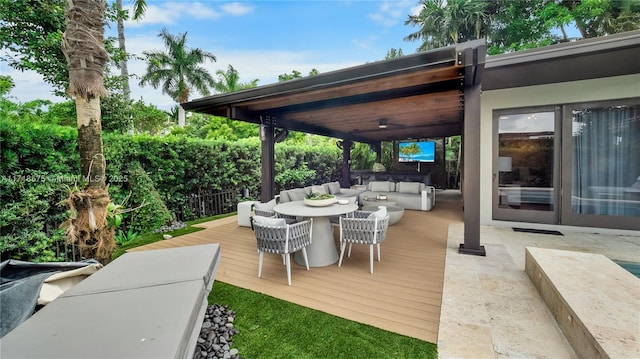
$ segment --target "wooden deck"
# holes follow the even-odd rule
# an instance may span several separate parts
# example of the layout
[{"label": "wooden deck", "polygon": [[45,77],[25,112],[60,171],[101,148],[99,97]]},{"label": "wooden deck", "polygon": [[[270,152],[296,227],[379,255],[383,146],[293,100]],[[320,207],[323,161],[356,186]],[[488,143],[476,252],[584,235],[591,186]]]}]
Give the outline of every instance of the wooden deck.
[{"label": "wooden deck", "polygon": [[462,223],[462,204],[458,201],[439,201],[431,212],[407,211],[399,223],[389,228],[387,238],[381,245],[381,262],[374,262],[374,274],[369,273],[368,246],[353,246],[352,257],[344,259],[342,267],[334,265],[306,270],[292,261],[292,286],[287,286],[286,271],[280,256],[265,255],[262,278],[257,277],[258,258],[253,233],[250,228],[237,227],[236,216],[202,224],[205,230],[136,248],[130,251],[145,250],[212,243],[220,243],[222,258],[215,280],[258,292],[344,318],[433,343],[437,342],[444,273],[445,251],[449,223]]}]

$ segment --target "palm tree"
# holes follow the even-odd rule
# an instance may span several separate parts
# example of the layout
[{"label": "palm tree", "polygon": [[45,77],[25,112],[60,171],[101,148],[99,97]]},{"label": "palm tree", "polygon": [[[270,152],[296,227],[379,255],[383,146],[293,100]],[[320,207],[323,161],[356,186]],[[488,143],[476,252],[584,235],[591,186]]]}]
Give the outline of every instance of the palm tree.
[{"label": "palm tree", "polygon": [[65,202],[72,212],[67,224],[67,237],[73,243],[77,243],[83,257],[94,258],[104,264],[110,261],[114,245],[114,228],[107,225],[107,205],[111,202],[105,185],[105,159],[103,153],[100,101],[100,97],[106,94],[103,78],[103,72],[108,56],[103,44],[104,29],[103,24],[104,11],[106,5],[104,0],[67,0],[65,14],[67,23],[62,42],[62,49],[66,57],[69,69],[69,81],[68,94],[75,98],[77,114],[78,139],[81,173],[86,183],[82,190],[73,190]]},{"label": "palm tree", "polygon": [[[118,37],[119,47],[124,57],[124,58],[119,64],[123,81],[124,96],[126,100],[130,100],[130,94],[129,77],[127,60],[128,56],[126,50],[124,28],[124,22],[125,18],[122,6],[122,0],[116,0],[117,20]],[[143,16],[146,10],[146,0],[135,0],[133,7],[134,11],[133,19],[138,20]]]},{"label": "palm tree", "polygon": [[255,79],[247,83],[240,83],[239,80],[240,77],[238,72],[232,65],[228,65],[227,71],[217,70],[216,73],[219,79],[214,86],[215,90],[221,93],[227,93],[256,87],[259,79]]},{"label": "palm tree", "polygon": [[[159,34],[169,52],[155,51],[143,51],[147,64],[146,74],[140,80],[140,85],[150,84],[156,89],[161,86],[163,92],[172,97],[177,103],[188,102],[193,87],[203,95],[209,95],[209,89],[215,87],[216,82],[210,74],[200,65],[207,60],[217,61],[212,53],[204,51],[198,48],[190,49],[186,47],[186,32],[177,36],[170,34],[165,27]],[[179,110],[179,126],[184,127],[185,119],[184,110],[180,105]]]},{"label": "palm tree", "polygon": [[477,39],[486,34],[488,28],[489,18],[486,12],[487,2],[480,0],[422,0],[422,11],[417,15],[410,15],[405,25],[417,26],[421,27],[418,31],[410,34],[403,39],[407,41],[414,41],[422,39],[423,41],[418,51],[451,45],[473,39]]}]

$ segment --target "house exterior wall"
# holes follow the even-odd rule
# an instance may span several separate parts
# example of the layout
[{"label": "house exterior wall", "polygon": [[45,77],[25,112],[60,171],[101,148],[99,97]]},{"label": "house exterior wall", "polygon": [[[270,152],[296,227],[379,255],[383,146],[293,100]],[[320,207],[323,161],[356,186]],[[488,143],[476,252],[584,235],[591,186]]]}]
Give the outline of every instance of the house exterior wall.
[{"label": "house exterior wall", "polygon": [[[485,225],[492,225],[517,226],[518,222],[497,221],[492,219],[492,177],[493,119],[493,110],[502,109],[532,107],[609,100],[638,97],[640,96],[640,74],[630,75],[535,86],[485,91],[481,94],[481,141],[480,145],[481,153],[480,180],[480,224]],[[638,231],[630,231],[610,229],[597,229],[599,233],[626,234],[633,234],[637,235]],[[567,228],[569,226],[561,226],[541,224],[527,224],[528,228],[553,229]],[[594,232],[596,228],[590,227],[571,227],[572,230]]]}]

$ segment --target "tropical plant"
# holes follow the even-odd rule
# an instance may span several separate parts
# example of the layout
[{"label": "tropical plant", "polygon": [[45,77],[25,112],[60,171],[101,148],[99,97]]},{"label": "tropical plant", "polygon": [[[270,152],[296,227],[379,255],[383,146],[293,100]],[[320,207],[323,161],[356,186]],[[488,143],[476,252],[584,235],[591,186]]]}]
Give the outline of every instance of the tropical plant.
[{"label": "tropical plant", "polygon": [[410,15],[405,25],[418,26],[419,30],[406,36],[405,40],[409,41],[424,40],[418,51],[450,45],[474,39],[478,39],[487,34],[489,27],[489,17],[486,12],[488,3],[484,1],[464,0],[421,0],[422,8],[418,15]]},{"label": "tropical plant", "polygon": [[399,49],[391,48],[387,53],[385,57],[385,60],[393,59],[394,58],[398,58],[404,56],[402,49],[400,47]]},{"label": "tropical plant", "polygon": [[[141,86],[149,84],[156,89],[162,86],[162,91],[173,98],[177,103],[188,102],[193,88],[203,95],[208,95],[210,88],[215,87],[215,81],[208,71],[199,65],[208,60],[216,61],[216,57],[211,53],[198,48],[190,49],[186,46],[187,32],[177,35],[170,34],[167,29],[163,28],[158,36],[162,39],[168,52],[156,51],[147,51],[143,52],[147,65],[146,73],[139,82]],[[184,109],[180,106],[178,123],[180,127],[184,127],[185,121]]]},{"label": "tropical plant", "polygon": [[68,94],[75,98],[77,113],[78,141],[81,174],[84,180],[83,189],[73,188],[65,202],[71,213],[66,225],[66,233],[71,243],[77,243],[82,256],[95,259],[104,264],[110,262],[114,244],[114,229],[108,225],[106,218],[107,206],[110,202],[109,195],[106,189],[105,174],[106,163],[103,151],[100,104],[100,97],[106,94],[103,78],[103,73],[108,57],[103,45],[105,0],[67,0],[65,14],[67,26],[62,36],[62,49],[68,62],[69,80]]},{"label": "tropical plant", "polygon": [[228,65],[227,71],[217,70],[216,74],[219,80],[215,84],[214,89],[222,93],[227,93],[256,87],[259,79],[255,79],[247,83],[243,83],[239,82],[240,77],[238,72],[232,65]]},{"label": "tropical plant", "polygon": [[351,169],[356,170],[370,170],[375,162],[376,154],[372,150],[369,144],[356,142],[350,151],[351,165]]},{"label": "tropical plant", "polygon": [[568,38],[564,28],[570,24],[574,24],[583,38],[589,38],[627,31],[640,29],[640,2],[637,0],[621,0],[613,1],[595,0],[573,1],[564,0],[557,2],[546,2],[544,7],[540,12],[540,17],[546,21],[550,25],[561,29],[563,34],[564,40],[567,42]]},{"label": "tropical plant", "polygon": [[[618,0],[614,1],[596,0],[560,0],[556,1],[540,0],[515,1],[509,0],[422,0],[419,14],[409,16],[405,23],[420,29],[408,35],[404,40],[411,41],[423,40],[418,51],[450,45],[477,38],[487,37],[488,53],[495,54],[543,46],[559,42],[570,41],[566,28],[571,25],[576,27],[583,38],[587,38],[640,29],[640,2],[636,0]],[[563,35],[559,36],[554,33],[556,29]]]},{"label": "tropical plant", "polygon": [[[295,79],[302,78],[302,73],[296,70],[293,70],[291,74],[287,74],[287,73],[279,75],[278,77],[278,81],[281,82],[287,81]],[[318,70],[314,68],[309,72],[308,76],[314,76],[318,74],[319,74]]]},{"label": "tropical plant", "polygon": [[119,230],[115,237],[115,240],[118,245],[123,245],[136,239],[139,235],[139,234],[133,231],[133,228],[129,228],[126,233],[122,230]]}]

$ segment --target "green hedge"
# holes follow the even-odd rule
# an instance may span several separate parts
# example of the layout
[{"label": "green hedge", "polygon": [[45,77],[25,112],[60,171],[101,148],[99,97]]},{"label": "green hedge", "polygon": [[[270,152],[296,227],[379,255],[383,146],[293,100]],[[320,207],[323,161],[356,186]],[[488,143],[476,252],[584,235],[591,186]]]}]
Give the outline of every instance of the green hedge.
[{"label": "green hedge", "polygon": [[[127,215],[123,224],[124,231],[130,228],[139,233],[149,232],[169,222],[174,214],[181,211],[190,194],[204,192],[248,188],[252,197],[258,197],[260,189],[260,142],[257,137],[232,141],[216,141],[188,138],[184,136],[165,136],[105,134],[103,138],[107,168],[107,181],[112,201],[128,208],[143,207]],[[15,123],[0,118],[0,255],[4,258],[35,260],[56,260],[55,247],[62,242],[62,233],[56,228],[66,219],[65,207],[58,205],[78,179],[79,161],[77,146],[77,129],[70,127],[29,123]],[[276,145],[276,190],[338,180],[341,162],[341,152],[334,146],[318,146],[295,143],[290,144],[285,141]]]}]

